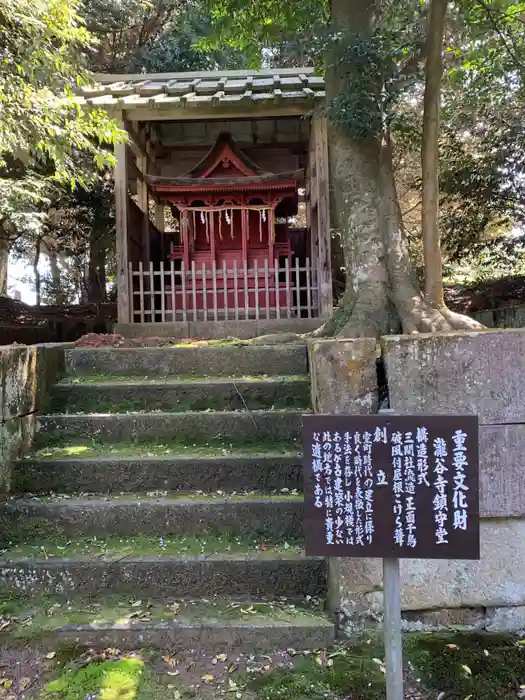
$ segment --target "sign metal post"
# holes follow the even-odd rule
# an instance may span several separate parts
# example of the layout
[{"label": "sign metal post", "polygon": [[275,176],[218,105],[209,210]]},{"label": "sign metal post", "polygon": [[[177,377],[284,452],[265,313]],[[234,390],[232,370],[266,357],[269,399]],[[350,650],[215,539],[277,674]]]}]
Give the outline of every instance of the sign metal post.
[{"label": "sign metal post", "polygon": [[420,416],[396,415],[390,409],[375,415],[306,415],[303,422],[306,555],[337,557],[377,557],[383,560],[383,583],[384,637],[387,700],[403,700],[403,673],[400,558],[479,559],[479,486],[478,421],[477,416]]},{"label": "sign metal post", "polygon": [[399,558],[383,558],[383,571],[384,611],[383,616],[386,677],[387,700],[403,700],[403,667],[401,609],[400,562]]},{"label": "sign metal post", "polygon": [[[403,679],[402,623],[401,604],[400,560],[396,558],[383,558],[382,563],[383,591],[383,622],[387,700],[404,700]],[[393,409],[380,409],[379,415],[394,415]]]}]

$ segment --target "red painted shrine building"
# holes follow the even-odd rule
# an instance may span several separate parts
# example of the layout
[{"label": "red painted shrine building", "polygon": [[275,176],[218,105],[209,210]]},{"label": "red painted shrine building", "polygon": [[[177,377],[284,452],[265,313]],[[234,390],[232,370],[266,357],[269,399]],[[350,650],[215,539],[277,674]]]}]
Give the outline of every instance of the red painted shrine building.
[{"label": "red painted shrine building", "polygon": [[332,313],[326,124],[309,116],[324,96],[324,83],[308,69],[290,69],[281,71],[119,76],[100,76],[96,87],[84,93],[84,101],[116,113],[129,133],[129,144],[116,146],[117,281],[119,325],[123,332],[212,337],[228,334],[244,337],[266,332],[313,329]]}]

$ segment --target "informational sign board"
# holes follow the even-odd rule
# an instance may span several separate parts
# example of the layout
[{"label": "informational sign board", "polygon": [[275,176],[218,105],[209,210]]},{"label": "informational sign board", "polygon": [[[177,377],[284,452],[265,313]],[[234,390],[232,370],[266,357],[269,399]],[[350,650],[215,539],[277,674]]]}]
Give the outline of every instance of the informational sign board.
[{"label": "informational sign board", "polygon": [[304,419],[304,454],[306,554],[315,556],[449,559],[479,559],[479,495],[478,418],[474,416],[435,416],[381,415],[359,416],[331,415],[306,415]]}]

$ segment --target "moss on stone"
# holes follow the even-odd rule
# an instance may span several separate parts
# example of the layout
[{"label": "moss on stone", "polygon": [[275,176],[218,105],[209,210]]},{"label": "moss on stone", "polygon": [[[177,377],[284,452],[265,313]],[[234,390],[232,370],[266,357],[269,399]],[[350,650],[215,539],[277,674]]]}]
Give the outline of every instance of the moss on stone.
[{"label": "moss on stone", "polygon": [[463,700],[468,697],[477,700],[516,700],[525,681],[525,645],[523,640],[508,634],[469,633],[453,634],[424,634],[410,635],[405,642],[406,654],[421,676],[424,684],[438,693],[443,693],[447,700]]},{"label": "moss on stone", "polygon": [[47,436],[38,436],[31,459],[86,459],[104,457],[160,457],[164,456],[189,457],[220,457],[257,455],[264,456],[300,455],[301,446],[296,441],[259,441],[244,439],[240,435],[231,440],[216,438],[211,438],[204,442],[173,440],[105,442],[93,440],[74,440],[70,438]]},{"label": "moss on stone", "polygon": [[340,700],[348,698],[355,700],[384,700],[385,684],[381,661],[383,654],[381,647],[369,639],[350,645],[344,645],[328,650],[305,655],[296,655],[292,669],[278,670],[255,680],[248,687],[256,693],[257,700]]},{"label": "moss on stone", "polygon": [[89,663],[80,669],[73,665],[68,667],[49,683],[45,687],[41,697],[45,699],[64,700],[84,700],[97,698],[97,700],[135,700],[138,694],[139,686],[145,670],[144,660],[137,654],[126,658]]},{"label": "moss on stone", "polygon": [[148,623],[177,621],[190,624],[196,622],[216,620],[230,624],[241,621],[246,624],[283,623],[298,625],[326,625],[330,624],[322,614],[322,602],[316,599],[300,600],[265,601],[233,600],[218,597],[204,600],[166,599],[127,596],[107,593],[99,596],[71,595],[51,595],[36,593],[0,593],[0,614],[4,627],[0,634],[0,642],[13,644],[26,641],[32,642],[46,634],[48,642],[53,639],[51,635],[61,628],[77,625],[90,626],[95,629],[113,625],[122,627],[137,623],[143,625]]},{"label": "moss on stone", "polygon": [[50,522],[30,521],[26,527],[22,522],[17,529],[12,526],[4,539],[0,555],[5,559],[34,558],[34,559],[90,557],[106,557],[119,559],[123,557],[156,556],[191,556],[221,554],[266,553],[270,556],[277,554],[296,555],[301,552],[301,545],[296,539],[284,542],[263,541],[255,537],[239,537],[202,532],[197,536],[167,536],[163,537],[147,536],[121,537],[113,536],[70,538],[60,531],[48,532],[52,526]]}]

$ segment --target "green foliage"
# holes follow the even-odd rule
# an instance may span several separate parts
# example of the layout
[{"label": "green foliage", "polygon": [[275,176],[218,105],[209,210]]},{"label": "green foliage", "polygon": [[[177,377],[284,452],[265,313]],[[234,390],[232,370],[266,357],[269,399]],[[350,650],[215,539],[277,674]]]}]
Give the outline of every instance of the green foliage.
[{"label": "green foliage", "polygon": [[90,57],[90,68],[97,72],[115,73],[128,71],[130,67],[130,58],[136,55],[146,47],[148,43],[157,41],[166,27],[177,15],[183,5],[183,0],[83,0],[83,9],[88,29],[99,40]]},{"label": "green foliage", "polygon": [[40,207],[48,203],[50,195],[61,185],[72,187],[88,184],[96,167],[111,166],[114,160],[108,145],[125,138],[115,123],[101,110],[84,111],[74,98],[73,90],[88,80],[83,72],[86,50],[91,46],[92,40],[78,13],[78,3],[66,0],[0,0],[0,45],[2,57],[0,76],[0,220],[4,233],[30,231],[38,228],[42,218]]},{"label": "green foliage", "polygon": [[482,634],[465,634],[443,635],[429,634],[410,637],[405,645],[408,657],[421,675],[423,681],[427,686],[444,693],[448,700],[463,700],[468,697],[477,700],[516,700],[520,692],[520,687],[525,677],[525,647],[521,641],[509,635]]},{"label": "green foliage", "polygon": [[239,50],[229,46],[215,49],[201,47],[200,43],[210,36],[212,31],[211,16],[206,11],[201,2],[187,2],[185,7],[162,31],[155,40],[151,39],[134,55],[130,57],[129,67],[131,71],[145,70],[149,72],[187,71],[229,69],[240,69],[247,65],[244,54]]},{"label": "green foliage", "polygon": [[139,684],[144,671],[144,661],[138,657],[129,657],[116,660],[102,661],[98,663],[91,663],[78,670],[72,665],[45,687],[42,697],[48,700],[86,700],[86,698],[98,698],[102,700],[132,700],[136,698]]},{"label": "green foliage", "polygon": [[264,50],[275,50],[289,41],[296,42],[299,35],[303,43],[318,41],[329,21],[329,4],[327,0],[306,0],[300,3],[284,3],[279,0],[260,0],[248,3],[243,0],[206,0],[215,30],[213,36],[202,40],[201,44],[204,48],[233,47],[243,52],[252,67],[259,67],[263,59]]}]

